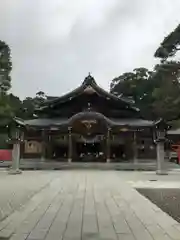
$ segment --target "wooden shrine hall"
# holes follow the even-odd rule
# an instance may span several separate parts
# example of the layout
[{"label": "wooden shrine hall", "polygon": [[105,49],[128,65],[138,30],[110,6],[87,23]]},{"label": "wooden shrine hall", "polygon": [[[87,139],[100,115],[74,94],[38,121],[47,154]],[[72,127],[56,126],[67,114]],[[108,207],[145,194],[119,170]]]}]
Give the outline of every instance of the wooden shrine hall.
[{"label": "wooden shrine hall", "polygon": [[[155,141],[158,137],[161,121],[155,122],[143,119],[140,110],[136,107],[132,101],[127,98],[115,96],[98,86],[93,77],[89,74],[79,87],[63,96],[57,97],[52,97],[44,102],[35,112],[37,116],[35,119],[26,120],[15,118],[16,128],[15,136],[10,137],[14,145],[19,146],[19,154],[21,159],[34,160],[43,162],[46,161],[69,162],[102,162],[106,163],[117,162],[132,162],[136,163],[142,159],[156,159],[157,151],[157,146]],[[161,132],[165,132],[163,128]]]}]

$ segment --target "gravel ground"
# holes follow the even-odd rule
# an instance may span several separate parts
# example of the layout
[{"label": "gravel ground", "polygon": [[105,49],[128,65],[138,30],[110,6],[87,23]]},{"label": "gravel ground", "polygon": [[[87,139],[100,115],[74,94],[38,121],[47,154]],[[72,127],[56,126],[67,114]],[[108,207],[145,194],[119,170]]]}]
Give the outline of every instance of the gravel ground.
[{"label": "gravel ground", "polygon": [[177,221],[180,223],[180,189],[150,189],[140,188],[135,190],[139,191],[138,192],[147,198],[152,202],[155,204],[165,212],[175,219]]}]

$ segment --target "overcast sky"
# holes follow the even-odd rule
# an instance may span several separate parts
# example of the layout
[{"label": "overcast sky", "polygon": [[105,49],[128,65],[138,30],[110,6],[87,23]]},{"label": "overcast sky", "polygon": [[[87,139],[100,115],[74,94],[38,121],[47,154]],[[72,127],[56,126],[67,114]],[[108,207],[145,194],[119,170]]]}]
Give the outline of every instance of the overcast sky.
[{"label": "overcast sky", "polygon": [[167,34],[180,23],[180,0],[70,0],[0,0],[0,39],[5,41],[10,45],[12,52],[13,69],[12,74],[12,91],[22,98],[26,96],[34,96],[37,91],[41,90],[50,95],[58,96],[78,86],[88,74],[88,72],[91,72],[98,84],[106,89],[109,88],[110,80],[126,71],[130,71],[134,68],[142,66],[152,68],[156,61],[153,57],[154,52],[166,34]]}]

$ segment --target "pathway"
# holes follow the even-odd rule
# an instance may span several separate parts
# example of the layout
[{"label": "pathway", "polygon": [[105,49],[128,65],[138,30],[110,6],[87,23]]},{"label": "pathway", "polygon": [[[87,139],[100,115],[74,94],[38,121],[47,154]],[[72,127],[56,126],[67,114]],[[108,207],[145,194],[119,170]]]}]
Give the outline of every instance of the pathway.
[{"label": "pathway", "polygon": [[[142,196],[125,181],[121,176],[121,172],[109,171],[83,171],[62,171],[46,172],[46,178],[51,180],[48,184],[31,197],[29,201],[23,206],[8,217],[4,221],[0,222],[0,239],[21,240],[62,240],[91,240],[145,240],[180,240],[180,225],[148,200]],[[38,181],[38,177],[35,179]]]}]

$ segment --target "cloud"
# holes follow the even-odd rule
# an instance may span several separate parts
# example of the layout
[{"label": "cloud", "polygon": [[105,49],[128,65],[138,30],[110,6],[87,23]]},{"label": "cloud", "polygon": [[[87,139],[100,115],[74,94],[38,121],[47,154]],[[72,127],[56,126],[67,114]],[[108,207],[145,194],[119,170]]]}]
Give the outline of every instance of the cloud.
[{"label": "cloud", "polygon": [[90,70],[100,85],[107,89],[111,80],[125,71],[128,71],[141,66],[152,68],[156,61],[153,57],[154,52],[166,34],[168,34],[180,21],[178,10],[180,6],[179,0],[174,0],[172,5],[172,0],[105,0],[50,0],[8,0],[0,2],[0,39],[6,41],[10,46],[12,50],[13,69],[12,76],[13,92],[22,97],[34,95],[38,90],[42,90],[51,95],[60,95],[72,89],[81,83]]}]

